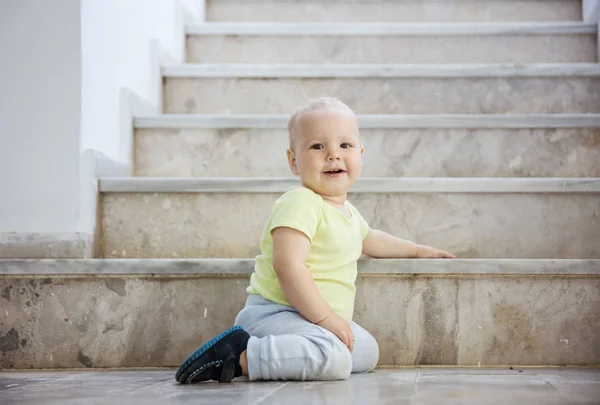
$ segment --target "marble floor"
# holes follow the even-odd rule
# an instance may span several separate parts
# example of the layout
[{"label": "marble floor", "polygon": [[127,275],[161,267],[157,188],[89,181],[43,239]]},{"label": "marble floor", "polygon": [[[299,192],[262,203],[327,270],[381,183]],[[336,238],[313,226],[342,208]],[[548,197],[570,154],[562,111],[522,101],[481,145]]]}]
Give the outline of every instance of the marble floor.
[{"label": "marble floor", "polygon": [[467,405],[502,404],[545,404],[600,404],[600,369],[579,368],[555,369],[526,368],[522,369],[413,368],[409,369],[379,369],[368,375],[353,375],[348,381],[326,382],[250,382],[239,378],[230,384],[204,383],[193,385],[180,385],[175,383],[173,370],[104,371],[0,372],[0,405],[76,404],[80,405],[99,404],[262,404],[355,404],[359,405],[384,404],[456,404]]}]

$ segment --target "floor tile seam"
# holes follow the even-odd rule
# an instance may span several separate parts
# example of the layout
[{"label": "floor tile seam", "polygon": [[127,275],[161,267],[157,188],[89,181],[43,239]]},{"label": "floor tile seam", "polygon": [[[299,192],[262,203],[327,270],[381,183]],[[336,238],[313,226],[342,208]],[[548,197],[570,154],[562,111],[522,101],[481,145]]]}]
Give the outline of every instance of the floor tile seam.
[{"label": "floor tile seam", "polygon": [[26,383],[20,384],[14,387],[8,387],[0,391],[0,392],[4,391],[5,392],[10,390],[12,392],[18,392],[21,388],[25,390],[29,389],[33,386],[45,383],[58,383],[75,374],[75,373],[70,374],[72,375],[68,375],[57,377],[50,377],[37,381],[31,381],[32,379],[14,379],[21,381],[27,381]]},{"label": "floor tile seam", "polygon": [[261,398],[258,399],[254,402],[252,402],[248,405],[258,405],[262,403],[267,399],[275,394],[283,388],[290,384],[289,382],[284,382],[281,386],[274,389],[270,392],[266,394]]},{"label": "floor tile seam", "polygon": [[[131,390],[126,391],[126,394],[137,395],[144,394],[142,393],[148,392],[148,389],[159,387],[162,385],[173,385],[175,384],[175,380],[174,378],[170,378],[162,381],[157,381],[147,385],[145,385],[141,387],[135,387]],[[121,393],[117,393],[117,396],[123,394]],[[110,397],[110,395],[107,396]]]},{"label": "floor tile seam", "polygon": [[[63,377],[30,383],[30,382],[0,391],[0,393],[10,391],[12,393],[19,393],[28,392],[34,386],[40,385],[40,383],[55,384],[75,384],[87,381],[87,379],[77,380],[67,380],[68,376]],[[154,387],[168,383],[172,379],[166,379],[161,381],[157,381],[141,386],[133,386],[122,391],[113,393],[108,393],[102,394],[108,397],[143,393],[149,388]],[[108,380],[101,380],[105,383],[108,383]],[[87,377],[95,373],[90,373]]]},{"label": "floor tile seam", "polygon": [[413,392],[411,396],[411,404],[412,402],[412,398],[414,397],[418,390],[418,386],[419,380],[421,376],[422,369],[418,367],[417,372],[415,375]]}]

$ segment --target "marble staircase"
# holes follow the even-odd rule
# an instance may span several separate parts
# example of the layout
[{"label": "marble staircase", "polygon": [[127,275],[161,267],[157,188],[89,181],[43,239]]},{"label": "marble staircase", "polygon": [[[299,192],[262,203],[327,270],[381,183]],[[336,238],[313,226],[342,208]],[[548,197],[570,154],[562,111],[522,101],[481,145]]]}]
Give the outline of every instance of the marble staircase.
[{"label": "marble staircase", "polygon": [[[460,257],[481,258],[600,258],[600,227],[597,222],[600,212],[598,180],[572,178],[558,179],[424,178],[411,180],[394,178],[362,178],[349,197],[372,227],[454,252]],[[102,230],[103,256],[112,258],[161,257],[215,257],[250,258],[259,253],[259,238],[270,209],[279,195],[298,182],[294,179],[257,178],[245,179],[191,179],[106,179],[100,184],[103,193]]]},{"label": "marble staircase", "polygon": [[[361,139],[367,152],[363,157],[362,176],[367,177],[507,177],[600,177],[600,148],[594,146],[598,136],[598,114],[492,114],[460,115],[412,114],[408,115],[360,115]],[[139,117],[135,120],[134,177],[191,177],[195,178],[262,177],[292,177],[286,159],[282,159],[282,152],[288,147],[286,115],[200,115],[168,114],[158,117]],[[230,161],[234,156],[238,164],[232,165]],[[252,158],[261,154],[261,159]]]},{"label": "marble staircase", "polygon": [[193,63],[419,63],[547,63],[596,62],[596,25],[579,22],[500,22],[477,23],[457,22],[434,23],[225,23],[214,22],[190,27],[187,45],[188,62]]},{"label": "marble staircase", "polygon": [[[357,285],[356,320],[373,333],[380,345],[380,366],[442,365],[483,366],[597,365],[599,359],[598,308],[600,304],[600,267],[597,260],[522,260],[458,259],[454,261],[412,260],[360,261]],[[176,366],[199,344],[212,338],[231,322],[244,303],[245,291],[253,265],[252,259],[102,259],[104,260],[0,261],[0,265],[10,277],[0,280],[0,290],[4,299],[2,323],[12,325],[2,339],[1,368],[24,368],[147,367]]]},{"label": "marble staircase", "polygon": [[265,66],[238,65],[230,67],[220,65],[173,67],[165,71],[164,99],[166,114],[284,114],[292,109],[301,99],[334,93],[346,101],[359,114],[481,114],[600,113],[600,64],[557,64],[551,65],[530,65],[523,67],[487,65],[464,66],[378,65],[325,66],[301,65],[271,67]]},{"label": "marble staircase", "polygon": [[326,95],[340,98],[358,113],[365,150],[363,175],[349,197],[371,225],[405,238],[450,250],[459,260],[360,260],[356,320],[372,332],[381,346],[380,366],[505,366],[600,365],[600,71],[596,25],[582,23],[580,0],[385,1],[381,0],[207,0],[208,22],[187,27],[187,63],[163,68],[163,115],[136,117],[132,177],[100,179],[97,260],[0,260],[0,368],[175,367],[196,347],[231,325],[242,304],[263,224],[276,197],[298,181],[287,170],[287,113],[306,97]]},{"label": "marble staircase", "polygon": [[290,0],[277,1],[269,0],[212,0],[207,2],[207,16],[209,21],[234,22],[272,22],[276,21],[295,22],[460,22],[471,21],[475,22],[510,21],[581,21],[581,2],[569,0],[529,0],[513,1],[501,0],[471,1],[450,1],[356,0],[306,0],[302,1]]}]

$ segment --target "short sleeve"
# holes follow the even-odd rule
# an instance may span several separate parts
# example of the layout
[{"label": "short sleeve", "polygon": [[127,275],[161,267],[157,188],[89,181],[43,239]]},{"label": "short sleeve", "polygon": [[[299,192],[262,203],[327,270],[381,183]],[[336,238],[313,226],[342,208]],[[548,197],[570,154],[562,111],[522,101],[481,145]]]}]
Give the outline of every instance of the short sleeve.
[{"label": "short sleeve", "polygon": [[357,217],[360,223],[361,231],[361,237],[363,241],[367,236],[369,231],[369,226],[365,219],[362,216],[354,206],[350,204],[350,206],[353,212]]},{"label": "short sleeve", "polygon": [[312,243],[322,215],[322,198],[312,191],[303,187],[290,190],[278,199],[274,205],[271,217],[269,231],[270,232],[279,227],[287,227],[295,229],[305,234]]}]

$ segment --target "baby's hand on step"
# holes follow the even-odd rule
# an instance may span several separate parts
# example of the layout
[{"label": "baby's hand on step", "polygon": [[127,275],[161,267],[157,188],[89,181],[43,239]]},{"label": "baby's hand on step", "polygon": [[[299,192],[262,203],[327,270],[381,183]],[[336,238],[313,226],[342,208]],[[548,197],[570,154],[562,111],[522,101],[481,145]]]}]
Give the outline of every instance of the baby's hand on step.
[{"label": "baby's hand on step", "polygon": [[331,315],[316,324],[332,332],[349,348],[350,352],[354,351],[353,350],[354,340],[354,335],[350,323],[345,319],[333,312]]},{"label": "baby's hand on step", "polygon": [[439,249],[424,245],[418,245],[417,249],[417,253],[416,257],[419,258],[454,258],[456,257],[452,254]]}]

